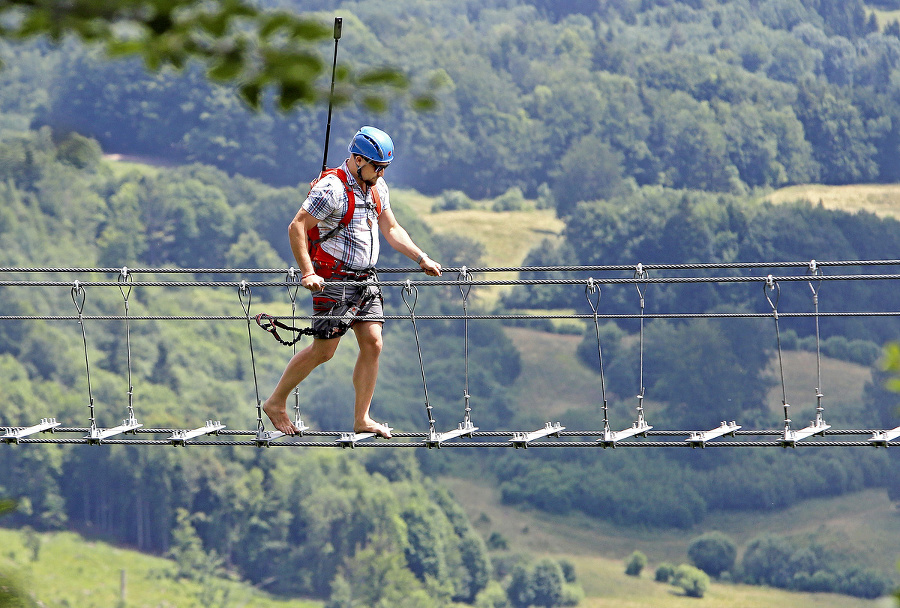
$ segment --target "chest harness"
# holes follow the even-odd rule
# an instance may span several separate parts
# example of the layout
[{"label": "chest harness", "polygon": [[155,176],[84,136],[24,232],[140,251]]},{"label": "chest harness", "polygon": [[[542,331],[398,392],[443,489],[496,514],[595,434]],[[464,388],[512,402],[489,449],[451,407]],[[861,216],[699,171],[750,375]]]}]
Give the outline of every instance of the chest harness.
[{"label": "chest harness", "polygon": [[[327,253],[321,246],[325,241],[335,236],[349,225],[352,220],[355,210],[355,195],[349,184],[346,173],[340,168],[326,170],[309,185],[314,186],[325,176],[334,175],[340,179],[344,186],[348,200],[347,210],[337,225],[332,229],[323,235],[317,225],[307,231],[307,238],[310,257],[313,263],[316,274],[326,279],[335,277],[340,278],[364,278],[363,273],[346,270],[344,262]],[[380,215],[382,211],[382,204],[377,187],[372,186],[371,190],[375,205],[376,216]]]}]

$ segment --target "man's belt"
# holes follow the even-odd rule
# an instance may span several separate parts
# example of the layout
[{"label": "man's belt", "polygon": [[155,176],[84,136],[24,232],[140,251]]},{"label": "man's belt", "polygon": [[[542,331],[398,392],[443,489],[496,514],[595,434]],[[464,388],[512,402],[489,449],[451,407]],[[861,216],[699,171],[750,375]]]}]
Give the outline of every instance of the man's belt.
[{"label": "man's belt", "polygon": [[366,280],[374,273],[373,269],[358,271],[340,268],[342,269],[335,269],[331,270],[331,276],[326,278],[335,278],[343,280]]}]

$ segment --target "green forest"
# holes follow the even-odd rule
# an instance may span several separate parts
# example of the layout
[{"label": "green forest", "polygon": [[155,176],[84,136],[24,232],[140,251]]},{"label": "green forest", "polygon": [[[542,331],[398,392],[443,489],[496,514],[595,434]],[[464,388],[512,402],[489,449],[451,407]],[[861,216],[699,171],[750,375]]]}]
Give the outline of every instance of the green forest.
[{"label": "green forest", "polygon": [[[344,22],[341,57],[362,69],[396,65],[415,83],[438,82],[436,110],[420,112],[398,100],[380,115],[355,102],[335,108],[330,165],[343,159],[345,140],[362,124],[375,124],[392,135],[398,153],[387,178],[392,187],[435,197],[435,210],[459,210],[492,199],[494,210],[552,209],[566,227],[527,255],[524,265],[565,265],[897,259],[900,221],[867,213],[835,211],[805,202],[778,205],[760,202],[760,195],[787,184],[900,182],[900,28],[898,3],[827,0],[496,0],[452,3],[415,0],[338,2]],[[329,606],[549,606],[577,604],[583,593],[571,564],[507,555],[483,539],[436,475],[482,476],[499,486],[504,502],[555,514],[577,513],[625,527],[700,530],[709,513],[781,510],[808,500],[881,487],[900,502],[897,458],[891,450],[603,450],[507,450],[484,456],[459,450],[278,450],[55,446],[1,446],[0,495],[16,501],[2,523],[44,530],[74,529],[176,559],[186,578],[230,574],[278,595],[319,599]],[[293,264],[286,230],[320,165],[327,110],[321,103],[281,113],[271,98],[255,113],[227,86],[211,84],[198,66],[152,71],[136,60],[114,60],[74,39],[0,44],[0,267],[215,268],[220,273],[189,275],[200,280],[262,279],[226,270],[286,268]],[[243,429],[256,424],[255,403],[276,381],[290,351],[254,330],[252,363],[245,322],[135,322],[127,353],[121,321],[2,321],[0,325],[0,425],[25,426],[45,417],[86,425],[89,399],[81,331],[85,332],[98,425],[115,426],[125,414],[132,361],[135,411],[148,427],[193,428],[213,419]],[[619,401],[634,398],[640,356],[656,426],[677,429],[707,428],[735,418],[747,427],[776,428],[781,421],[766,402],[775,339],[770,320],[699,319],[648,323],[643,352],[638,352],[634,322],[600,326],[609,395]],[[426,429],[416,337],[429,370],[428,389],[441,425],[452,426],[463,407],[462,323],[440,321],[388,323],[375,409],[398,430]],[[876,597],[897,586],[897,574],[864,568],[820,549],[764,535],[746,547],[742,561],[710,575],[753,584]],[[521,374],[520,354],[497,321],[472,321],[468,333],[469,378],[477,423],[486,430],[542,426],[542,413],[514,402],[510,392]],[[646,291],[647,312],[770,312],[759,286],[705,284],[695,288],[656,284]],[[344,352],[303,384],[302,416],[314,429],[345,429],[350,422],[352,352]],[[900,336],[900,320],[842,317],[823,322],[821,348],[825,356],[876,368],[885,342]],[[129,302],[134,315],[241,315],[243,303],[232,289],[136,288]],[[848,428],[896,428],[900,396],[884,388],[888,373],[876,369],[861,401],[829,409],[828,422]],[[399,197],[393,210],[418,243],[446,265],[484,264],[474,239],[433,232]],[[516,286],[485,312],[586,310],[582,286]],[[892,284],[847,281],[822,286],[821,301],[830,311],[892,310],[899,294]],[[4,315],[75,315],[69,289],[0,287]],[[116,288],[86,289],[85,315],[121,315],[125,302]],[[419,309],[440,314],[461,313],[455,288],[421,289]],[[784,349],[816,350],[811,319],[786,322],[781,338]],[[634,313],[639,302],[632,285],[604,290],[604,312]],[[299,0],[258,3],[331,20],[334,3]],[[291,309],[284,288],[254,290],[253,313]],[[809,286],[801,282],[783,287],[782,310],[811,311]],[[575,365],[597,367],[597,341],[593,325],[586,327]],[[561,418],[569,429],[597,429],[599,415],[575,409]],[[380,267],[408,267],[408,260],[383,247]],[[401,290],[389,290],[385,310],[402,315]],[[110,154],[140,157],[151,165],[108,162]],[[529,327],[558,331],[536,319]],[[14,279],[47,278],[35,271]]]}]

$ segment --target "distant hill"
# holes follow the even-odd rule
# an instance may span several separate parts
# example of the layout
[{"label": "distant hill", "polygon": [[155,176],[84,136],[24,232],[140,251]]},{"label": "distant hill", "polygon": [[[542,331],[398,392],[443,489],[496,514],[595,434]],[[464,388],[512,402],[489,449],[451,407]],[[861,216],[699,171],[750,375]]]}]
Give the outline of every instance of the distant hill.
[{"label": "distant hill", "polygon": [[863,210],[884,217],[900,218],[900,184],[862,184],[838,186],[832,186],[817,184],[804,184],[783,188],[763,197],[763,200],[778,204],[800,201],[808,201],[813,204],[821,204],[826,208],[851,212]]}]

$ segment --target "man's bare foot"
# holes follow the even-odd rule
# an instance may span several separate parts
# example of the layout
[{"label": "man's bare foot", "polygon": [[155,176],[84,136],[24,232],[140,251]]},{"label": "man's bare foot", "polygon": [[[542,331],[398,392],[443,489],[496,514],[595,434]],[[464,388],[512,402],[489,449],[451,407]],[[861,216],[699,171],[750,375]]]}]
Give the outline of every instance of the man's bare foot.
[{"label": "man's bare foot", "polygon": [[272,402],[270,397],[263,405],[263,410],[274,426],[277,429],[286,435],[296,435],[299,431],[290,420],[286,413],[286,404],[281,404],[281,406]]},{"label": "man's bare foot", "polygon": [[388,439],[392,439],[391,431],[392,429],[386,425],[373,420],[369,420],[361,425],[357,425],[354,430],[355,433],[371,432],[383,438]]}]

